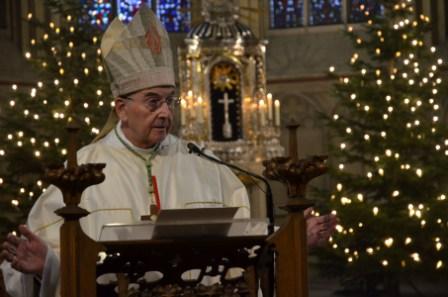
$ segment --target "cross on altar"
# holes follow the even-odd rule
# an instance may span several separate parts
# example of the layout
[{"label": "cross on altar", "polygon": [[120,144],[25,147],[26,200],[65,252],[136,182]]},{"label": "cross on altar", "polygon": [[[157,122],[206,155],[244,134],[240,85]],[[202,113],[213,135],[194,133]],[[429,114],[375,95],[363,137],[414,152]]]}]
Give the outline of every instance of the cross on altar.
[{"label": "cross on altar", "polygon": [[229,99],[228,94],[227,92],[224,93],[224,97],[223,99],[219,99],[218,101],[220,104],[224,104],[224,109],[225,119],[226,117],[228,121],[229,108],[229,105],[232,103],[234,103],[234,99]]},{"label": "cross on altar", "polygon": [[229,99],[228,93],[226,92],[224,93],[224,97],[223,99],[219,99],[218,102],[219,103],[224,105],[224,121],[222,129],[223,129],[223,134],[225,138],[231,138],[232,136],[232,128],[230,124],[229,117],[229,104],[233,103],[236,101],[233,99]]}]

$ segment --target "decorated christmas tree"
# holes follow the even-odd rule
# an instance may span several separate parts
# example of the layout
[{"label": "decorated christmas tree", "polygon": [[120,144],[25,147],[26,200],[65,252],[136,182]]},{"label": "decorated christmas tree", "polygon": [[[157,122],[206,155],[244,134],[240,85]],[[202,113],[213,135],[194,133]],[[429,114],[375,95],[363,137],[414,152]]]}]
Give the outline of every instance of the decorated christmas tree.
[{"label": "decorated christmas tree", "polygon": [[448,254],[446,250],[448,234],[448,171],[448,135],[442,111],[442,90],[446,88],[440,70],[443,60],[436,58],[436,48],[428,46],[426,33],[430,23],[429,17],[417,14],[413,1],[407,0],[382,1],[384,13],[374,16],[366,13],[368,21],[362,29],[349,26],[347,32],[353,41],[355,50],[349,63],[351,70],[349,75],[340,77],[332,66],[329,70],[340,79],[335,88],[339,106],[327,121],[333,133],[335,146],[330,153],[333,167],[331,173],[336,186],[331,194],[330,208],[340,217],[340,223],[327,251],[322,251],[321,256],[326,269],[333,268],[351,285],[371,291],[383,289],[393,296],[399,296],[399,283],[426,276],[432,280],[446,278],[448,274]]},{"label": "decorated christmas tree", "polygon": [[51,12],[52,20],[47,23],[38,22],[31,13],[27,15],[27,22],[36,28],[37,36],[30,40],[30,51],[25,52],[25,57],[32,63],[39,80],[34,88],[25,89],[14,85],[8,99],[0,101],[0,124],[2,131],[0,139],[0,188],[1,192],[0,201],[0,236],[15,229],[18,223],[22,223],[35,199],[44,191],[47,186],[43,179],[45,167],[56,165],[61,165],[66,157],[67,133],[65,129],[69,115],[75,116],[84,124],[79,135],[80,144],[88,144],[99,131],[106,118],[111,106],[111,98],[104,69],[103,69],[99,44],[103,22],[108,20],[106,16],[95,13],[93,1],[83,1],[75,0],[55,1],[46,1]]}]

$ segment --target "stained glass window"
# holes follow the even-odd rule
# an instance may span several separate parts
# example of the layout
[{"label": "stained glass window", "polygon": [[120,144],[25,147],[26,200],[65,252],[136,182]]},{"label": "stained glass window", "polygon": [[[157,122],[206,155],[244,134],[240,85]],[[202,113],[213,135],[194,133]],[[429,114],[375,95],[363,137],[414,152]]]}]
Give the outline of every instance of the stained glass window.
[{"label": "stained glass window", "polygon": [[189,0],[158,0],[157,3],[157,14],[162,22],[165,26],[168,32],[188,32],[190,27],[191,15],[190,11],[191,5]]},{"label": "stained glass window", "polygon": [[89,2],[87,3],[92,6],[90,6],[89,15],[91,16],[91,20],[92,24],[95,24],[103,28],[105,28],[109,22],[113,19],[114,15],[112,12],[113,12],[113,6],[112,1],[114,0],[105,0],[93,1],[89,1],[87,0],[83,3]]},{"label": "stained glass window", "polygon": [[88,2],[92,5],[89,13],[93,18],[92,23],[100,25],[101,27],[105,29],[107,25],[113,18],[116,14],[125,23],[129,22],[143,3],[147,3],[147,5],[156,4],[155,10],[158,16],[166,28],[168,32],[188,32],[190,28],[191,16],[191,0],[160,0],[156,1],[150,0],[83,0],[84,3]]},{"label": "stained glass window", "polygon": [[135,0],[117,0],[117,5],[118,15],[120,19],[121,20],[125,23],[129,23],[132,19],[132,18],[137,11],[140,6],[141,6],[142,2],[146,2],[147,1]]},{"label": "stained glass window", "polygon": [[282,28],[299,27],[303,25],[303,0],[270,0],[270,24],[271,28]]},{"label": "stained glass window", "polygon": [[364,12],[368,11],[370,15],[382,15],[384,12],[384,7],[380,4],[378,0],[350,0],[348,13],[349,17],[349,22],[363,22],[367,21],[367,18]]},{"label": "stained glass window", "polygon": [[309,25],[311,26],[322,25],[337,24],[342,22],[342,0],[310,0],[309,7]]}]

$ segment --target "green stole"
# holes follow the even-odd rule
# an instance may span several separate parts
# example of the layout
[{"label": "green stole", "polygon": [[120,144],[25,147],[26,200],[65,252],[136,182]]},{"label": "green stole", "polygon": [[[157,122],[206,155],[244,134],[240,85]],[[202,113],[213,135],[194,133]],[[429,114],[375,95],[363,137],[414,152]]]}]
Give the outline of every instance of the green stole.
[{"label": "green stole", "polygon": [[155,214],[153,209],[156,207],[160,207],[160,205],[156,205],[156,200],[154,196],[154,185],[152,175],[152,161],[155,157],[160,146],[160,144],[156,144],[154,147],[150,149],[149,155],[150,156],[146,157],[139,153],[129,145],[126,141],[122,139],[117,131],[116,126],[114,129],[115,134],[118,139],[125,147],[127,149],[145,163],[147,173],[147,177],[149,188],[148,190],[151,201],[150,210],[151,214]]}]

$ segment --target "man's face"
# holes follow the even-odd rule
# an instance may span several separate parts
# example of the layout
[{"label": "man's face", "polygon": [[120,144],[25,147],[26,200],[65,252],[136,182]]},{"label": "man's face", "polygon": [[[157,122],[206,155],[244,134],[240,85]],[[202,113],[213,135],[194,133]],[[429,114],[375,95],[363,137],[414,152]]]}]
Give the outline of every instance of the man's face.
[{"label": "man's face", "polygon": [[148,148],[162,141],[167,135],[171,127],[173,118],[173,112],[172,107],[175,102],[171,102],[171,108],[169,105],[170,101],[177,98],[174,97],[175,87],[156,87],[144,89],[126,96],[120,96],[115,101],[115,109],[118,116],[122,123],[122,130],[126,137],[136,146],[142,148]]}]

